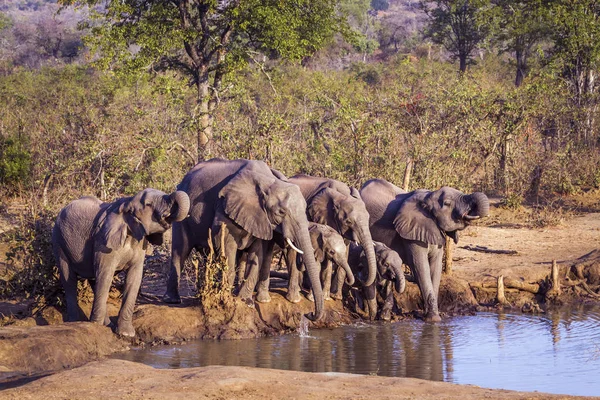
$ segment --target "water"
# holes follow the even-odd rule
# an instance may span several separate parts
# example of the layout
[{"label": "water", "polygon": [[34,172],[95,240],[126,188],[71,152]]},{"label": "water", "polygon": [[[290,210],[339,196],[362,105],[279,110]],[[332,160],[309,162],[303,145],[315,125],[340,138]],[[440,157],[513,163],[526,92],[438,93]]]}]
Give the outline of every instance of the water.
[{"label": "water", "polygon": [[385,376],[408,377],[522,391],[538,391],[561,394],[586,395],[600,395],[600,307],[581,307],[557,311],[542,315],[480,313],[476,315],[450,318],[438,324],[426,323],[422,321],[406,321],[389,324],[357,324],[335,329],[306,330],[299,334],[235,341],[199,341],[177,346],[161,346],[130,351],[116,357],[147,364],[159,368],[180,368],[213,365],[234,365],[316,372],[341,372]]}]

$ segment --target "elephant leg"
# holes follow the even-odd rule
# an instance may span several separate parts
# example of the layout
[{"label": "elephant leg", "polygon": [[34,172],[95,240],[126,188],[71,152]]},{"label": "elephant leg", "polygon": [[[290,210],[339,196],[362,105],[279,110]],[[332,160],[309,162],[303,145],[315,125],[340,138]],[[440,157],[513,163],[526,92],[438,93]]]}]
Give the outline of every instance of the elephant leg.
[{"label": "elephant leg", "polygon": [[331,292],[331,297],[334,299],[341,300],[343,296],[342,295],[343,286],[345,282],[346,276],[346,271],[342,268],[338,268],[336,273],[335,286],[332,293]]},{"label": "elephant leg", "polygon": [[102,253],[99,253],[94,256],[94,268],[96,272],[96,280],[93,304],[90,321],[101,324],[105,324],[107,315],[107,302],[111,285],[116,268],[116,262],[110,259],[114,257],[110,254],[104,257]]},{"label": "elephant leg", "polygon": [[237,271],[237,284],[236,284],[238,288],[241,287],[242,283],[244,280],[246,276],[247,272],[247,264],[246,260],[247,255],[244,251],[244,253],[239,254],[238,260]]},{"label": "elephant leg", "polygon": [[119,312],[116,333],[124,336],[131,337],[135,337],[135,330],[133,326],[132,319],[135,303],[141,284],[143,272],[143,267],[144,259],[142,258],[129,268],[127,274],[121,308]]},{"label": "elephant leg", "polygon": [[171,304],[177,304],[181,303],[181,298],[179,292],[179,286],[181,271],[183,269],[184,263],[191,253],[192,247],[190,246],[189,239],[184,231],[184,226],[180,223],[174,223],[172,227],[172,247],[169,276],[168,276],[166,293],[163,297],[163,302]]},{"label": "elephant leg", "polygon": [[437,300],[437,293],[433,291],[432,273],[430,268],[428,251],[427,247],[415,242],[413,242],[408,245],[408,251],[407,252],[409,260],[407,262],[411,268],[421,292],[422,298],[424,303],[425,319],[434,322],[442,321],[439,315]]},{"label": "elephant leg", "polygon": [[377,310],[376,287],[376,283],[368,286],[363,287],[363,292],[364,300],[366,304],[366,311],[368,312],[370,320],[375,320],[377,315]]},{"label": "elephant leg", "polygon": [[262,251],[261,254],[262,259],[260,264],[259,277],[258,283],[256,300],[261,303],[267,303],[271,301],[269,292],[270,278],[270,272],[273,255],[274,241],[263,241],[261,248]]},{"label": "elephant leg", "polygon": [[[96,281],[95,279],[91,279],[87,281],[89,283],[94,294],[94,298],[96,295]],[[105,315],[104,325],[106,326],[110,325],[111,322],[109,316],[107,315]]]},{"label": "elephant leg", "polygon": [[383,293],[384,303],[381,313],[381,319],[388,321],[391,319],[391,314],[393,307],[394,303],[393,288],[393,282],[389,280],[385,282],[383,289]]},{"label": "elephant leg", "polygon": [[[331,260],[327,260],[326,265],[324,269],[322,269],[321,276],[321,281],[323,285],[323,295],[325,300],[333,300],[330,296],[331,286],[332,274],[333,266]],[[342,268],[338,268],[338,272],[339,270]]]},{"label": "elephant leg", "polygon": [[300,287],[302,278],[300,273],[298,269],[297,260],[297,252],[290,248],[285,250],[284,251],[284,255],[287,267],[288,267],[289,280],[288,281],[288,290],[286,296],[287,300],[293,303],[297,303],[301,301],[300,292]]},{"label": "elephant leg", "polygon": [[247,267],[246,265],[247,273],[239,293],[239,297],[244,301],[248,303],[252,303],[252,296],[258,280],[260,264],[262,261],[259,256],[261,240],[256,240],[250,247],[247,253]]},{"label": "elephant leg", "polygon": [[67,307],[67,321],[71,322],[79,320],[79,311],[77,297],[77,278],[74,272],[71,271],[68,263],[61,250],[61,253],[58,257],[58,267],[60,276],[60,280],[65,292],[65,299]]},{"label": "elephant leg", "polygon": [[437,300],[439,293],[439,289],[441,280],[443,265],[443,255],[444,251],[442,247],[440,250],[435,250],[430,254],[429,261],[431,277],[433,291]]}]

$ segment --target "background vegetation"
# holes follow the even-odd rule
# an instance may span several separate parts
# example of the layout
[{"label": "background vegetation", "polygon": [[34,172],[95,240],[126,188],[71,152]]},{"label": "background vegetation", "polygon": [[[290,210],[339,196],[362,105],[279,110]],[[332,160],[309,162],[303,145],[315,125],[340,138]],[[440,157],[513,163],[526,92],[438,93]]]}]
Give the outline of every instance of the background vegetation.
[{"label": "background vegetation", "polygon": [[[359,187],[369,178],[382,177],[409,189],[451,186],[467,191],[478,190],[504,197],[508,205],[518,206],[524,199],[534,203],[600,187],[600,161],[596,77],[600,52],[595,41],[600,7],[593,1],[439,1],[431,2],[346,0],[338,6],[355,35],[333,36],[318,52],[285,59],[275,52],[259,49],[222,77],[213,114],[211,156],[260,159],[289,175],[299,172],[335,178]],[[170,192],[198,158],[198,88],[187,75],[171,68],[124,71],[117,62],[98,66],[82,45],[84,32],[75,29],[78,20],[86,17],[87,10],[67,8],[57,15],[58,4],[34,0],[0,4],[0,197],[5,215],[11,215],[17,230],[4,228],[4,242],[9,244],[10,260],[52,274],[53,261],[46,241],[53,217],[62,206],[81,195],[95,195],[107,201],[151,187]],[[7,270],[1,282],[0,294],[7,296],[15,293],[44,294],[29,271],[24,279]],[[461,31],[452,27],[457,20],[470,25],[463,30],[469,34],[469,51],[455,47]]]}]

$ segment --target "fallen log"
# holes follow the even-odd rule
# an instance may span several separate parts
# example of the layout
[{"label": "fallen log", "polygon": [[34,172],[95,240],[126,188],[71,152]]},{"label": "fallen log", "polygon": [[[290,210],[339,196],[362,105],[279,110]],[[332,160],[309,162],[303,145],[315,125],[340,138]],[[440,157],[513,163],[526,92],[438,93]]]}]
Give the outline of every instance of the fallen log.
[{"label": "fallen log", "polygon": [[[505,277],[503,279],[503,283],[505,287],[505,292],[507,288],[509,288],[526,291],[531,293],[536,294],[540,293],[542,289],[539,284],[535,283],[529,283],[514,279]],[[470,285],[474,287],[478,287],[478,286],[482,289],[495,289],[492,291],[496,291],[498,287],[498,281],[494,282],[485,282],[480,284],[474,283]]]},{"label": "fallen log", "polygon": [[518,252],[514,250],[500,250],[490,249],[484,246],[474,246],[466,245],[468,246],[463,246],[460,248],[467,250],[478,252],[496,254],[517,255],[518,255]]}]

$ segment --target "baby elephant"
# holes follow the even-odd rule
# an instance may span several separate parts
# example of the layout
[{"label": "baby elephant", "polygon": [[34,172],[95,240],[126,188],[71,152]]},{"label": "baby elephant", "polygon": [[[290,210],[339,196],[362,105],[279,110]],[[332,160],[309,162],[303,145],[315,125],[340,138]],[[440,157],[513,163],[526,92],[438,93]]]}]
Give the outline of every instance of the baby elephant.
[{"label": "baby elephant", "polygon": [[147,242],[156,245],[162,244],[164,232],[169,229],[173,221],[181,221],[187,216],[190,206],[189,198],[185,192],[177,191],[169,195],[154,189],[146,189],[131,197],[119,199],[112,203],[105,203],[94,197],[83,197],[72,202],[61,210],[57,218],[52,234],[53,248],[66,298],[68,321],[78,320],[77,285],[78,277],[93,281],[94,298],[91,316],[91,321],[105,324],[109,323],[106,313],[106,305],[113,277],[118,271],[127,270],[126,282],[116,330],[118,334],[134,337],[135,333],[132,322],[132,316],[136,298],[141,284]]},{"label": "baby elephant", "polygon": [[[321,282],[323,290],[323,295],[325,300],[331,300],[330,292],[334,264],[338,268],[342,268],[346,273],[346,283],[353,286],[355,279],[347,260],[347,249],[343,237],[332,228],[326,225],[309,222],[309,232],[313,247],[316,261],[321,263]],[[312,302],[312,291],[308,297]],[[301,265],[300,258],[297,265]]]},{"label": "baby elephant", "polygon": [[[391,249],[382,243],[373,241],[374,245],[377,268],[377,277],[374,283],[368,286],[361,285],[364,298],[365,299],[370,319],[375,320],[378,311],[377,296],[378,292],[384,300],[384,304],[380,316],[384,320],[390,320],[394,302],[393,287],[400,294],[404,292],[405,288],[405,278],[401,259],[397,252]],[[368,264],[362,246],[351,243],[349,251],[349,263],[355,275],[359,277],[358,282],[368,273]]]}]

